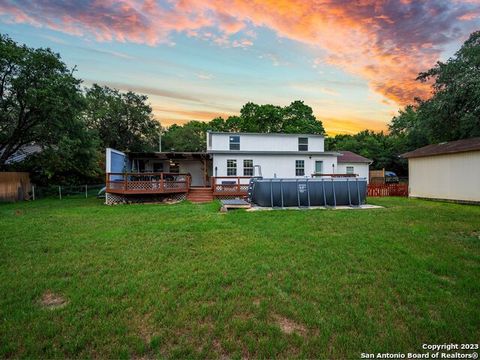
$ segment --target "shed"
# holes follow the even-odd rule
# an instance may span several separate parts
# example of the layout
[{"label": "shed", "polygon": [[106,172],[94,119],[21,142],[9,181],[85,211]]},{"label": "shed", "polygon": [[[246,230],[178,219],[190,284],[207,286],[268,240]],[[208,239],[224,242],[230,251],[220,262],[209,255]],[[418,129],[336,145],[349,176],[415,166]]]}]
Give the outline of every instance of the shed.
[{"label": "shed", "polygon": [[429,145],[401,155],[403,157],[408,159],[409,175],[409,195],[410,197],[480,203],[480,137]]}]

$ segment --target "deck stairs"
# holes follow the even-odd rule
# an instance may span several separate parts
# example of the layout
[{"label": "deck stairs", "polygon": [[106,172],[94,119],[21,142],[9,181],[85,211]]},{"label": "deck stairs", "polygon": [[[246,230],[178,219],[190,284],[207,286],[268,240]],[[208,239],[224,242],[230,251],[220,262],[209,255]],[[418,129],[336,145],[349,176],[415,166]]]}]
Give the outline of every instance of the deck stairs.
[{"label": "deck stairs", "polygon": [[213,201],[213,191],[211,187],[190,187],[189,192],[186,199],[194,203],[204,203]]}]

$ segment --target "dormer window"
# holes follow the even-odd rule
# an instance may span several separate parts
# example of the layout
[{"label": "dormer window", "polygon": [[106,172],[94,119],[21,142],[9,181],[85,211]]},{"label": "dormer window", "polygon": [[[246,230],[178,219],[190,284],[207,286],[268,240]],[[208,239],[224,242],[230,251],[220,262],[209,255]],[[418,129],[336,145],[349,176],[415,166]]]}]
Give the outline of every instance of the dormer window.
[{"label": "dormer window", "polygon": [[229,137],[230,150],[240,150],[240,136],[238,135],[233,135]]},{"label": "dormer window", "polygon": [[298,151],[308,151],[308,138],[306,137],[299,137],[298,140]]}]

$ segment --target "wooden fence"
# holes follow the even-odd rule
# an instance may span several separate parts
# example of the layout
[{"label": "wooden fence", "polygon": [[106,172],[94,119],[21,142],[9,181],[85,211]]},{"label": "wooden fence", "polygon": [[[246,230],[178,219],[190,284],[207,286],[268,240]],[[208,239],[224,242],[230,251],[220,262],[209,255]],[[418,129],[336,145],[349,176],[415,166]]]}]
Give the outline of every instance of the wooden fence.
[{"label": "wooden fence", "polygon": [[0,172],[0,201],[12,201],[27,200],[30,198],[29,193],[31,190],[31,185],[30,183],[29,174],[25,172]]},{"label": "wooden fence", "polygon": [[368,187],[367,196],[372,197],[397,196],[401,196],[406,197],[408,196],[408,183],[400,183],[398,184],[369,184]]}]

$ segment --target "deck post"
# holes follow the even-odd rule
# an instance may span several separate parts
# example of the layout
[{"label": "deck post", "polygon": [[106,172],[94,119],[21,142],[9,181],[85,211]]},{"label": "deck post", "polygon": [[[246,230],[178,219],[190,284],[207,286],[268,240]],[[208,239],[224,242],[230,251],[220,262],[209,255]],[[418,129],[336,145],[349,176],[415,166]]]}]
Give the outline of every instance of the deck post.
[{"label": "deck post", "polygon": [[336,207],[336,196],[335,189],[334,180],[332,176],[332,185],[333,193],[334,203],[334,207]]},{"label": "deck post", "polygon": [[350,208],[352,205],[351,198],[351,194],[349,182],[348,176],[346,179],[347,183],[348,194],[349,200],[349,204]]}]

